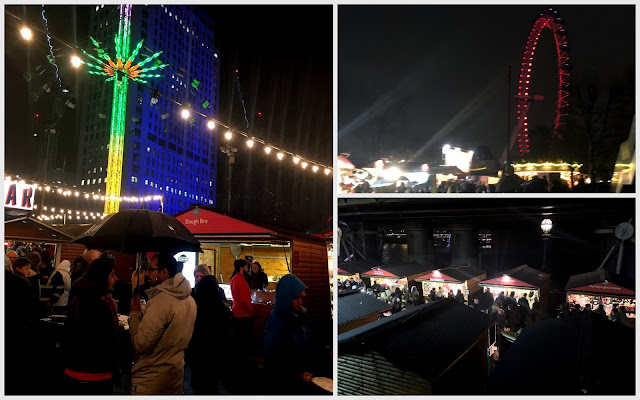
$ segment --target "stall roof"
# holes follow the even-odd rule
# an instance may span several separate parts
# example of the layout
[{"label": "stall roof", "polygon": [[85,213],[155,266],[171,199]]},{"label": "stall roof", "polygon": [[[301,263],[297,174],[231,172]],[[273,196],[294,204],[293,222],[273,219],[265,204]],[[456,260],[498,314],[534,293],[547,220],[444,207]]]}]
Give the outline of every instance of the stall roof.
[{"label": "stall roof", "polygon": [[249,218],[242,216],[236,216],[206,205],[194,204],[186,210],[173,216],[183,224],[199,239],[211,239],[229,241],[239,240],[268,241],[279,240],[286,241],[293,237],[297,237],[325,243],[325,239],[289,228],[278,226],[262,221],[253,221]]},{"label": "stall roof", "polygon": [[428,267],[416,262],[411,262],[407,263],[401,263],[385,265],[380,265],[376,269],[363,273],[362,276],[373,277],[378,277],[401,278],[422,273],[428,271]]},{"label": "stall roof", "polygon": [[68,242],[72,240],[74,236],[64,232],[56,227],[29,216],[23,216],[21,217],[13,218],[5,221],[5,230],[4,235],[6,239],[47,242]]},{"label": "stall roof", "polygon": [[[363,260],[357,261],[342,262],[338,264],[338,273],[342,275],[352,275],[356,273],[363,273],[369,271],[381,263],[376,259],[367,259]],[[340,270],[345,271],[341,274]]]},{"label": "stall roof", "polygon": [[608,273],[604,270],[598,270],[572,276],[567,283],[565,290],[569,292],[578,292],[598,294],[607,294],[625,296],[635,296],[635,292],[613,283],[609,281]]},{"label": "stall roof", "polygon": [[416,281],[425,281],[430,280],[452,282],[463,282],[485,274],[483,270],[469,266],[461,266],[457,267],[446,268],[430,271],[429,273],[420,276],[416,278]]},{"label": "stall roof", "polygon": [[430,379],[436,378],[450,366],[478,340],[484,331],[488,329],[490,316],[451,299],[442,300],[414,307],[360,327],[338,336],[339,354],[360,354],[372,351],[378,352],[390,361],[401,368],[411,370]]},{"label": "stall roof", "polygon": [[521,266],[501,272],[486,280],[480,282],[480,285],[495,285],[511,287],[524,287],[529,288],[540,287],[542,283],[549,279],[550,275],[525,265],[521,265]]},{"label": "stall roof", "polygon": [[384,301],[362,292],[358,290],[348,290],[350,291],[338,292],[338,326],[346,323],[375,314],[378,314],[390,310],[392,306]]}]

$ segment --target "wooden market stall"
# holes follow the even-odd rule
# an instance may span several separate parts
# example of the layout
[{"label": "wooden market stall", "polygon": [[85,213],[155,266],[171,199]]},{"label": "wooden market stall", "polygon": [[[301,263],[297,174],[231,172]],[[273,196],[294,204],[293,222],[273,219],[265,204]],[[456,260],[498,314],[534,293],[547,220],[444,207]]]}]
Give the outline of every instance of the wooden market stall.
[{"label": "wooden market stall", "polygon": [[627,311],[627,317],[631,318],[635,318],[635,309],[636,303],[634,291],[623,287],[610,281],[608,274],[606,270],[598,270],[572,276],[568,281],[565,287],[567,302],[569,305],[578,304],[583,307],[589,303],[594,311],[599,304],[603,304],[606,314],[609,315],[614,304],[625,307]]},{"label": "wooden market stall", "polygon": [[[327,246],[324,239],[276,226],[267,226],[263,223],[254,223],[243,217],[228,214],[204,205],[193,205],[188,209],[174,216],[189,229],[200,242],[204,253],[194,254],[194,264],[204,263],[211,266],[212,272],[220,282],[228,283],[233,272],[233,261],[252,254],[254,261],[260,262],[269,279],[268,291],[274,291],[280,278],[289,273],[296,275],[308,288],[304,306],[307,310],[307,323],[317,336],[330,338],[332,333],[331,296],[330,291]],[[260,343],[264,332],[264,321],[274,306],[260,299],[269,299],[274,297],[265,294],[254,296],[254,303],[257,304],[256,319],[254,326],[255,339]]]},{"label": "wooden market stall", "polygon": [[422,283],[422,291],[425,296],[430,292],[432,288],[438,289],[440,286],[446,295],[449,291],[453,291],[454,296],[460,288],[467,304],[470,297],[477,297],[477,293],[481,291],[480,282],[486,278],[486,272],[477,268],[465,265],[456,267],[444,268],[430,271],[423,275],[416,277],[415,280]]},{"label": "wooden market stall", "polygon": [[[495,299],[502,291],[507,297],[513,290],[515,293],[515,299],[518,300],[525,292],[531,308],[534,298],[538,296],[539,302],[539,308],[542,315],[546,311],[549,300],[550,275],[525,265],[520,266],[509,270],[503,271],[479,283],[483,288],[489,288]],[[544,315],[540,316],[544,319]]]},{"label": "wooden market stall", "polygon": [[392,291],[397,287],[401,289],[406,288],[409,292],[412,286],[416,286],[421,291],[421,285],[415,281],[417,277],[427,272],[429,268],[417,262],[408,262],[406,263],[401,263],[381,265],[361,274],[362,278],[369,278],[372,286],[377,283],[387,288]]}]

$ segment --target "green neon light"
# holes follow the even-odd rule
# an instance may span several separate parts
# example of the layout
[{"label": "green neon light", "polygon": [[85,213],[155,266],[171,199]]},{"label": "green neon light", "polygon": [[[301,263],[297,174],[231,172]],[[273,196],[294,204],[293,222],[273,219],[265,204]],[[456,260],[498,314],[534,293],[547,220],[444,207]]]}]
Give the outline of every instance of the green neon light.
[{"label": "green neon light", "polygon": [[[169,65],[161,62],[157,58],[163,51],[158,52],[144,59],[136,65],[134,60],[143,44],[143,39],[139,42],[133,51],[129,53],[130,48],[131,14],[132,5],[119,5],[120,15],[118,33],[114,38],[116,57],[113,61],[100,46],[99,42],[90,36],[98,57],[92,55],[81,48],[82,53],[98,64],[80,61],[91,69],[88,74],[107,76],[106,82],[114,81],[110,135],[105,198],[105,214],[116,213],[119,209],[119,199],[121,188],[122,169],[124,149],[124,136],[126,121],[128,84],[129,80],[141,83],[149,83],[144,78],[156,78],[163,76],[160,74],[148,74],[152,70],[162,69]],[[154,66],[147,68],[141,68],[146,64],[154,60]]]}]

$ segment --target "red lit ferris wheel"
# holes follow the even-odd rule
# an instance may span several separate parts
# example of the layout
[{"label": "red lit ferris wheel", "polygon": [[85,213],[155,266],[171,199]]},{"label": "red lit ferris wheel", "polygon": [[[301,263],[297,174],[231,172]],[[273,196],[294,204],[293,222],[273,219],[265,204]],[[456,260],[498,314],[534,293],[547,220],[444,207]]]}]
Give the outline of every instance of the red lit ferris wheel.
[{"label": "red lit ferris wheel", "polygon": [[530,85],[532,74],[534,57],[540,35],[545,28],[553,32],[556,46],[558,75],[556,111],[554,126],[554,135],[560,139],[559,127],[563,124],[563,117],[567,116],[568,99],[570,86],[569,81],[572,67],[569,57],[569,46],[567,42],[567,30],[563,27],[564,19],[559,16],[556,10],[549,8],[544,10],[539,15],[530,32],[523,55],[519,78],[516,100],[516,108],[517,124],[509,146],[511,150],[517,138],[520,155],[524,155],[530,151],[528,133],[529,127],[527,114],[532,101],[537,100],[537,96],[533,96],[530,92]]}]

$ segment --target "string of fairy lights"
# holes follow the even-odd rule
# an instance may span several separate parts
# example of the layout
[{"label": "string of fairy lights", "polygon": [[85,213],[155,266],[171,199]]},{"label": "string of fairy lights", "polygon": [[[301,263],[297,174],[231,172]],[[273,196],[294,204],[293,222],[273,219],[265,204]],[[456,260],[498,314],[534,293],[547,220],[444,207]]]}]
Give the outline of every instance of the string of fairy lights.
[{"label": "string of fairy lights", "polygon": [[[26,181],[19,176],[5,175],[5,186],[15,182],[33,187],[37,191],[46,194],[59,196],[63,198],[76,198],[100,203],[101,208],[106,200],[130,203],[139,203],[157,201],[164,202],[164,196],[160,195],[132,196],[125,196],[121,197],[113,196],[106,196],[103,194],[90,193],[75,189],[71,189],[63,186],[42,184],[34,181]],[[38,212],[30,215],[42,221],[48,221],[54,223],[59,222],[66,223],[67,221],[74,222],[90,221],[102,219],[109,214],[103,212],[65,207],[57,207],[41,204],[33,204],[33,211]]]},{"label": "string of fairy lights", "polygon": [[[153,98],[157,102],[159,95],[181,108],[180,115],[185,120],[191,118],[192,114],[197,115],[205,119],[206,123],[206,127],[209,131],[213,131],[217,127],[222,127],[225,131],[222,136],[227,143],[231,143],[234,139],[237,136],[244,140],[245,148],[250,150],[261,146],[264,153],[268,156],[273,155],[278,162],[286,162],[287,159],[291,161],[293,165],[297,166],[304,170],[310,169],[314,174],[321,170],[327,176],[332,176],[333,167],[303,156],[295,152],[290,151],[275,145],[253,134],[232,127],[211,116],[206,115],[188,104],[184,104],[148,86],[143,85],[143,81],[138,83],[153,92]],[[54,39],[75,52],[83,52],[86,56],[86,52],[47,32],[43,32]],[[76,55],[70,56],[71,63],[74,67],[78,68],[82,65],[87,63],[83,61]],[[25,30],[33,29],[42,32],[42,30],[34,26],[24,25],[20,28],[22,36],[25,37]],[[5,10],[5,13],[24,23],[23,19]]]}]

